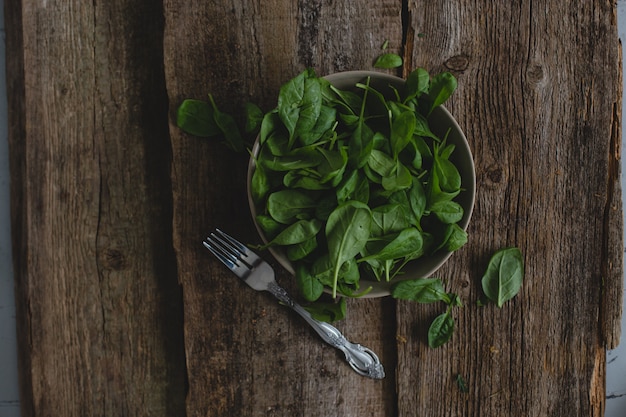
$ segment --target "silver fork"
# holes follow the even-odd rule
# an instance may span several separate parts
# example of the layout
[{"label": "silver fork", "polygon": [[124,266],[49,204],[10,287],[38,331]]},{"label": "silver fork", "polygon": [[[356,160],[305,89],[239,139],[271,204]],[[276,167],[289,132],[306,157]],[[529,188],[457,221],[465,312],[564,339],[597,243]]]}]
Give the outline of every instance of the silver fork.
[{"label": "silver fork", "polygon": [[254,289],[258,291],[268,291],[283,303],[293,309],[308,322],[323,340],[344,353],[347,361],[358,374],[375,379],[381,379],[385,377],[384,369],[377,355],[367,347],[349,342],[338,329],[327,323],[319,321],[313,318],[310,313],[292,299],[285,290],[276,283],[274,271],[271,266],[243,244],[219,229],[212,233],[203,241],[203,245],[210,251],[236,275]]}]

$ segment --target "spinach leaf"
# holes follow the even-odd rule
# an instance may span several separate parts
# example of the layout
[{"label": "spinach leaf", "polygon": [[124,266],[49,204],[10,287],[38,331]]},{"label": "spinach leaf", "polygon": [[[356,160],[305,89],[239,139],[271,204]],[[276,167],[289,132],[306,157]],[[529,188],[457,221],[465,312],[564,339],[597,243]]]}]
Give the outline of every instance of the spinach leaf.
[{"label": "spinach leaf", "polygon": [[411,100],[420,96],[428,91],[430,80],[430,75],[425,69],[421,68],[417,68],[408,75],[406,82],[406,89],[404,103],[406,103]]},{"label": "spinach leaf", "polygon": [[324,286],[316,277],[311,274],[307,267],[303,264],[298,264],[295,269],[295,273],[296,283],[303,297],[308,301],[316,301],[322,295]]},{"label": "spinach leaf", "polygon": [[320,155],[320,163],[318,167],[318,172],[321,178],[320,179],[321,183],[331,182],[331,185],[335,187],[340,183],[348,161],[348,156],[345,148],[341,148],[337,151],[333,151],[322,148],[317,149]]},{"label": "spinach leaf", "polygon": [[413,180],[412,176],[409,169],[403,164],[399,161],[396,161],[393,169],[388,175],[383,177],[381,183],[384,189],[391,192],[407,189],[411,187]]},{"label": "spinach leaf", "polygon": [[440,301],[449,301],[449,297],[446,291],[444,290],[442,281],[437,278],[422,278],[424,279],[407,280],[398,282],[392,289],[392,297],[398,299],[409,300],[421,303],[432,303]]},{"label": "spinach leaf", "polygon": [[313,148],[298,148],[282,156],[266,157],[263,159],[263,163],[267,169],[274,171],[288,171],[314,167],[320,164],[321,160],[321,155]]},{"label": "spinach leaf", "polygon": [[414,222],[417,226],[421,219],[424,214],[427,202],[426,194],[422,185],[419,180],[414,180],[411,187],[407,192],[409,206],[414,217]]},{"label": "spinach leaf", "polygon": [[246,102],[244,106],[245,118],[245,132],[251,134],[255,134],[259,132],[264,116],[264,112],[255,104],[250,102]]},{"label": "spinach leaf", "polygon": [[346,312],[346,302],[345,298],[341,298],[338,302],[332,302],[330,303],[318,301],[309,305],[303,306],[313,317],[321,321],[332,322],[344,319],[345,318]]},{"label": "spinach leaf", "polygon": [[391,261],[402,258],[408,257],[417,252],[421,251],[423,244],[423,239],[421,234],[417,229],[410,227],[403,230],[378,252],[367,256],[360,259],[360,261],[368,260],[373,258],[384,261]]},{"label": "spinach leaf", "polygon": [[283,183],[288,188],[299,188],[309,190],[321,190],[329,188],[331,186],[327,184],[323,184],[320,180],[319,174],[313,170],[302,169],[298,170],[290,171],[284,176]]},{"label": "spinach leaf", "polygon": [[461,374],[457,374],[456,379],[457,385],[460,391],[464,393],[468,393],[469,391],[469,387],[468,389],[467,383]]},{"label": "spinach leaf", "polygon": [[374,63],[375,68],[387,69],[396,68],[402,66],[402,62],[403,62],[402,58],[398,55],[393,53],[385,53],[377,57]]},{"label": "spinach leaf", "polygon": [[440,221],[445,224],[453,224],[459,222],[463,217],[464,211],[462,207],[459,203],[449,200],[451,201],[438,201],[434,203],[430,206],[430,211],[435,214]]},{"label": "spinach leaf", "polygon": [[364,247],[370,235],[371,221],[371,210],[366,204],[355,201],[349,201],[340,205],[330,214],[326,224],[325,233],[331,262],[333,266],[333,276],[332,295],[336,298],[337,290],[337,285],[339,270],[344,263],[350,259],[355,257]]},{"label": "spinach leaf", "polygon": [[431,348],[437,348],[449,341],[454,331],[454,321],[450,309],[447,309],[447,311],[436,317],[429,328],[428,335],[428,343]]},{"label": "spinach leaf", "polygon": [[371,151],[371,155],[367,162],[368,166],[375,172],[380,175],[381,179],[390,175],[396,168],[397,163],[386,153],[377,149],[374,149]]},{"label": "spinach leaf", "polygon": [[391,203],[378,206],[372,209],[372,221],[371,234],[373,238],[400,232],[410,226],[405,206]]},{"label": "spinach leaf", "polygon": [[292,245],[304,242],[315,237],[320,230],[322,225],[320,220],[315,219],[309,220],[299,220],[289,225],[276,236],[267,246],[278,245],[284,246],[287,245]]},{"label": "spinach leaf", "polygon": [[468,239],[467,232],[462,229],[459,225],[455,223],[456,224],[450,224],[446,226],[444,237],[441,247],[445,248],[447,251],[451,252],[455,251],[459,249],[467,243]]},{"label": "spinach leaf", "polygon": [[524,266],[522,253],[517,247],[510,247],[497,250],[490,260],[486,271],[482,279],[482,287],[485,294],[491,301],[495,302],[498,307],[502,307],[504,303],[514,297],[519,291],[522,285],[524,273]]},{"label": "spinach leaf", "polygon": [[282,121],[289,133],[289,146],[292,147],[296,139],[302,132],[306,132],[314,128],[320,115],[322,104],[322,91],[321,84],[312,69],[307,69],[281,87],[278,100],[278,113]]},{"label": "spinach leaf", "polygon": [[262,120],[260,128],[259,137],[259,144],[264,145],[266,141],[270,136],[274,132],[279,129],[282,125],[277,110],[273,110],[273,111],[266,113]]},{"label": "spinach leaf", "polygon": [[346,111],[348,115],[358,116],[359,113],[362,106],[363,100],[361,97],[353,92],[344,90],[340,90],[333,86],[330,86],[331,90],[336,94],[337,99],[333,101],[334,104],[342,107]]},{"label": "spinach leaf", "polygon": [[442,191],[450,193],[455,193],[459,191],[461,187],[461,177],[459,172],[455,165],[448,159],[435,154],[435,160],[433,168],[433,174],[437,177],[439,186]]},{"label": "spinach leaf", "polygon": [[238,126],[234,118],[230,115],[219,110],[212,96],[208,95],[213,109],[213,118],[216,124],[221,131],[225,139],[226,145],[234,151],[239,152],[245,150],[245,145]]},{"label": "spinach leaf", "polygon": [[325,105],[321,105],[319,115],[313,127],[308,130],[302,128],[299,135],[300,143],[305,146],[312,144],[319,140],[327,131],[331,129],[336,122],[336,110],[333,108]]},{"label": "spinach leaf", "polygon": [[408,144],[412,138],[416,125],[416,117],[414,112],[410,111],[404,111],[393,120],[391,128],[390,143],[392,149],[393,157],[397,158],[400,153]]},{"label": "spinach leaf", "polygon": [[434,108],[444,103],[450,97],[457,87],[457,80],[450,72],[443,72],[433,77],[430,82],[428,92],[427,94],[431,102],[429,113],[430,114]]},{"label": "spinach leaf", "polygon": [[289,224],[302,217],[308,211],[315,208],[316,203],[312,196],[306,193],[295,190],[285,189],[286,190],[277,191],[269,195],[267,203],[267,208],[269,215],[279,223]]},{"label": "spinach leaf", "polygon": [[209,137],[218,135],[221,131],[213,119],[213,109],[207,102],[193,99],[186,99],[181,104],[177,110],[177,126],[185,132],[198,137]]},{"label": "spinach leaf", "polygon": [[277,235],[284,227],[284,225],[278,222],[269,216],[264,214],[260,214],[255,217],[256,221],[263,231],[264,235],[269,239],[271,239]]},{"label": "spinach leaf", "polygon": [[418,136],[430,138],[438,142],[440,141],[440,138],[433,133],[430,128],[427,120],[424,116],[419,113],[415,113],[416,119],[414,134]]},{"label": "spinach leaf", "polygon": [[306,240],[296,244],[287,246],[286,254],[288,259],[293,262],[298,261],[307,257],[317,249],[318,245],[316,235]]},{"label": "spinach leaf", "polygon": [[251,195],[255,204],[259,206],[266,196],[267,196],[271,189],[270,183],[266,173],[265,169],[262,164],[257,163],[254,171],[251,178],[250,189]]}]

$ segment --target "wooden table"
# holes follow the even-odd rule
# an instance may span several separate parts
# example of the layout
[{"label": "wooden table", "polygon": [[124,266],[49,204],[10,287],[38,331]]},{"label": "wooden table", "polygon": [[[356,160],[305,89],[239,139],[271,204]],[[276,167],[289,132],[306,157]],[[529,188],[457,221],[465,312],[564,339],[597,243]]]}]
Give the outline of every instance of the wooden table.
[{"label": "wooden table", "polygon": [[[269,1],[17,0],[6,2],[12,214],[23,416],[487,416],[604,415],[605,350],[619,341],[623,268],[622,214],[620,181],[621,54],[614,1],[529,1]],[[459,88],[447,105],[467,134],[475,159],[478,187],[469,243],[451,258],[439,274],[466,304],[455,312],[457,328],[451,342],[433,351],[424,342],[429,321],[442,307],[383,299],[348,300],[348,317],[337,325],[347,336],[379,352],[388,377],[378,382],[358,376],[296,316],[269,298],[246,288],[204,250],[199,242],[214,226],[223,226],[247,242],[257,239],[246,207],[245,184],[247,158],[217,143],[186,136],[174,125],[175,110],[184,98],[205,98],[210,92],[226,111],[236,112],[247,99],[272,109],[280,85],[309,65],[322,75],[344,70],[369,69],[387,39],[389,50],[405,57],[399,76],[420,65],[433,73],[448,70],[458,76]],[[481,294],[480,279],[492,252],[504,246],[518,246],[524,254],[527,275],[520,294],[502,308],[475,305]],[[290,277],[282,271],[277,280],[293,289]],[[458,375],[466,381],[467,393],[457,385]]]}]

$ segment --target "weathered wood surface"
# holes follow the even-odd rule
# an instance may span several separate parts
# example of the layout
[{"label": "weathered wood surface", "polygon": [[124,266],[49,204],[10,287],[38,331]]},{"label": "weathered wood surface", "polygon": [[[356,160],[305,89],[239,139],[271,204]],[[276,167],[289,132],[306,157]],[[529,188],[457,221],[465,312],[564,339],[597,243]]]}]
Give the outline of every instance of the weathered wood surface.
[{"label": "weathered wood surface", "polygon": [[[619,172],[621,125],[621,54],[612,2],[475,2],[323,1],[128,1],[96,2],[23,0],[6,2],[13,224],[23,415],[302,416],[397,416],[603,415],[605,350],[617,344],[621,314],[623,229]],[[349,300],[348,317],[337,326],[350,338],[376,350],[384,361],[388,375],[383,382],[360,378],[297,317],[270,299],[245,287],[207,254],[199,242],[216,225],[248,241],[256,240],[245,199],[246,158],[218,144],[183,135],[174,125],[174,111],[184,97],[204,98],[209,92],[230,112],[249,99],[271,109],[280,85],[309,65],[322,74],[351,69],[369,69],[384,40],[405,58],[404,72],[421,65],[433,72],[449,69],[459,78],[459,89],[448,106],[468,135],[477,167],[478,195],[468,243],[439,273],[464,300],[452,342],[434,351],[424,344],[426,328],[438,307],[382,300]],[[520,294],[503,308],[477,307],[482,273],[493,250],[510,245],[520,246],[526,258],[526,281]],[[293,289],[289,275],[279,271],[278,281]],[[468,393],[458,390],[457,374],[467,380]]]},{"label": "weathered wood surface", "polygon": [[[220,263],[209,257],[199,243],[205,234],[217,226],[248,241],[254,241],[254,230],[247,209],[245,182],[247,155],[235,155],[220,144],[201,142],[184,135],[172,124],[174,212],[174,238],[184,295],[186,356],[189,373],[188,412],[190,416],[211,415],[326,415],[331,410],[340,415],[393,415],[395,406],[393,367],[389,378],[382,383],[363,379],[344,364],[339,352],[322,344],[317,335],[299,319],[267,297],[256,293],[237,281]],[[398,2],[382,1],[370,12],[363,12],[357,3],[349,1],[334,2],[331,7],[320,2],[301,2],[298,7],[282,1],[218,3],[171,1],[166,3],[165,66],[171,114],[184,97],[204,98],[209,92],[232,113],[246,100],[260,103],[267,111],[275,106],[280,85],[309,65],[322,74],[342,70],[368,68],[384,40],[389,39],[392,46],[399,47],[402,34],[398,26],[401,10]],[[387,364],[395,361],[394,329],[384,327],[393,323],[394,307],[386,299],[350,303],[348,320],[340,326],[343,331],[363,341],[382,355]],[[277,278],[288,287],[289,277],[283,273]]]},{"label": "weathered wood surface", "polygon": [[167,124],[167,99],[162,69],[163,19],[156,19],[160,5],[155,2],[6,1],[6,13],[12,184],[12,214],[23,416],[68,416],[179,415],[184,412],[185,382],[181,300],[172,245],[170,168],[171,154]]}]

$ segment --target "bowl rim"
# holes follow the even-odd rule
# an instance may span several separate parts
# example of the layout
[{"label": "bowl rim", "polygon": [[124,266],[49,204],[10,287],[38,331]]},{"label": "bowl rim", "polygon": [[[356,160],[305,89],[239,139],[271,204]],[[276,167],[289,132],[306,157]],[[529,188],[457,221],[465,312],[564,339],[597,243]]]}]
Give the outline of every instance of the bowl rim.
[{"label": "bowl rim", "polygon": [[[458,136],[469,167],[469,178],[463,176],[464,184],[463,196],[467,200],[463,218],[458,224],[465,232],[468,227],[474,210],[476,193],[476,176],[474,159],[466,136],[457,121],[445,106],[441,105],[434,109],[429,118],[434,116],[446,118]],[[390,285],[405,280],[419,278],[425,278],[432,275],[446,263],[454,252],[440,251],[438,257],[432,258],[436,260],[421,277],[412,276],[398,277],[389,282],[380,282],[363,279],[361,283],[365,282],[373,288],[361,298],[378,298],[391,295]],[[362,70],[355,70],[332,73],[322,77],[328,80],[331,84],[347,79],[353,79],[358,80],[370,77],[396,84],[404,84],[406,80],[397,76],[382,72]],[[252,197],[250,184],[256,165],[256,157],[260,149],[259,138],[257,135],[250,153],[246,182],[247,197],[251,216],[258,235],[265,245],[269,242],[256,220],[257,211]],[[292,264],[286,257],[283,251],[274,247],[267,247],[269,251],[276,261],[292,275],[296,275]],[[422,264],[428,260],[421,258],[412,262],[418,262],[422,259]]]}]

